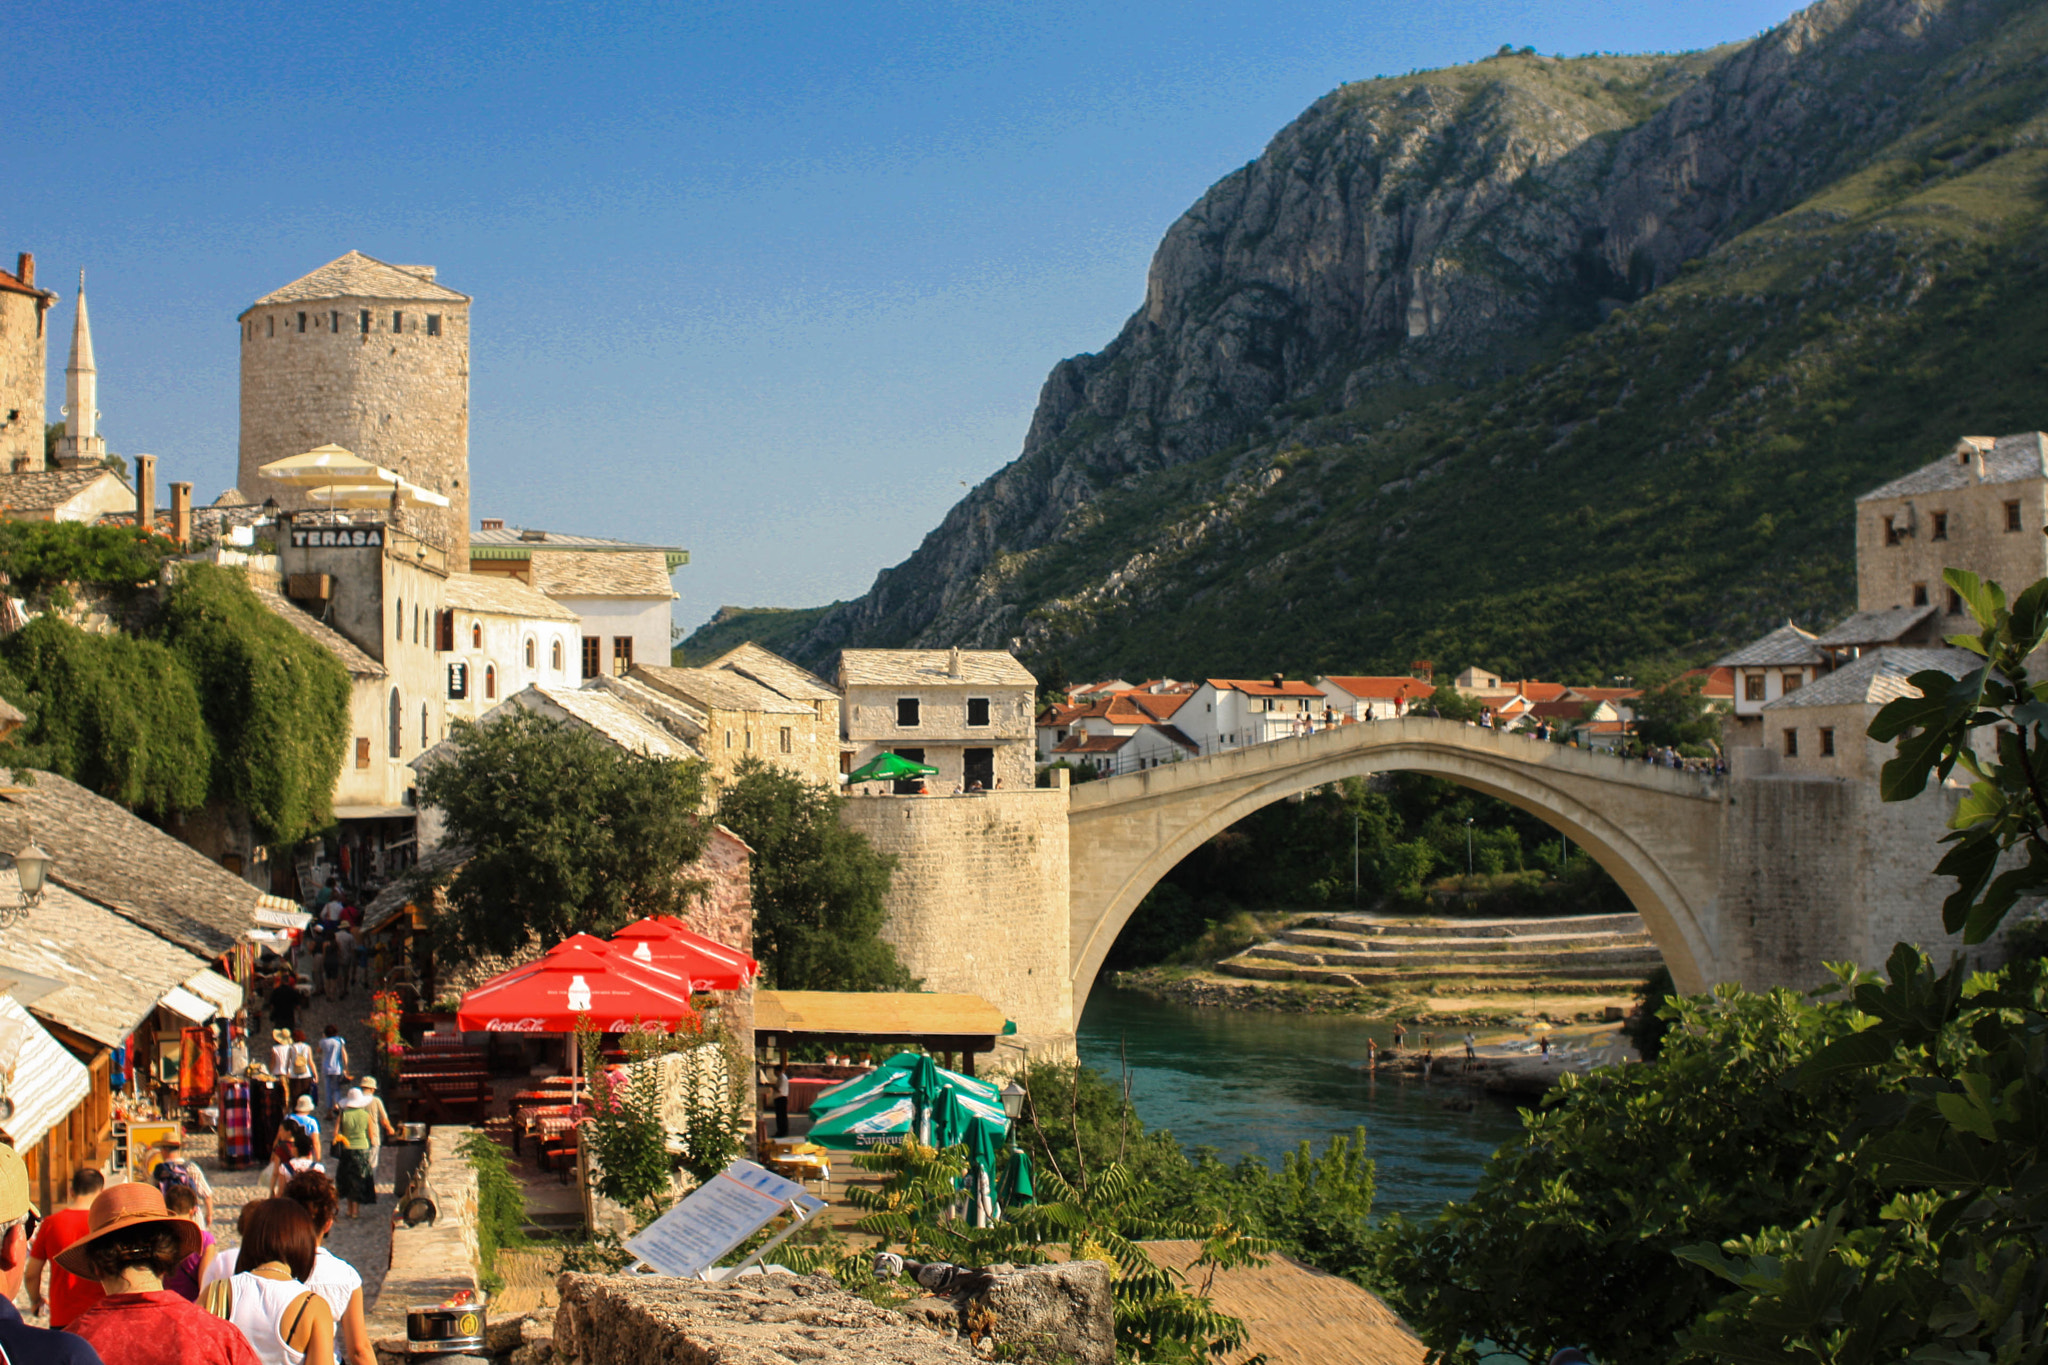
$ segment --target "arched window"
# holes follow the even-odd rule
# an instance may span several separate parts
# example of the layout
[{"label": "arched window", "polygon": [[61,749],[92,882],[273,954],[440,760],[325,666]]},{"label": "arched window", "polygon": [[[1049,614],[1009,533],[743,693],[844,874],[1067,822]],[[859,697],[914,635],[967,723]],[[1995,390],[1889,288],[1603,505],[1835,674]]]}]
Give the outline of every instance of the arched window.
[{"label": "arched window", "polygon": [[399,689],[395,686],[391,691],[389,699],[389,757],[396,759],[402,755],[402,703]]},{"label": "arched window", "polygon": [[483,642],[483,633],[480,620],[472,624],[472,649],[481,649]]},{"label": "arched window", "polygon": [[429,714],[428,705],[423,701],[421,708],[420,746],[423,750],[429,744]]},{"label": "arched window", "polygon": [[558,638],[553,644],[551,650],[551,667],[554,672],[560,673],[563,668],[563,644]]},{"label": "arched window", "polygon": [[529,636],[525,638],[524,649],[524,661],[526,669],[531,670],[536,666],[537,652],[536,642],[533,637]]},{"label": "arched window", "polygon": [[402,598],[398,598],[396,602],[395,619],[395,639],[403,643],[405,632],[405,617]]},{"label": "arched window", "polygon": [[486,699],[494,699],[497,694],[497,685],[494,665],[487,664],[484,677],[484,694]]}]

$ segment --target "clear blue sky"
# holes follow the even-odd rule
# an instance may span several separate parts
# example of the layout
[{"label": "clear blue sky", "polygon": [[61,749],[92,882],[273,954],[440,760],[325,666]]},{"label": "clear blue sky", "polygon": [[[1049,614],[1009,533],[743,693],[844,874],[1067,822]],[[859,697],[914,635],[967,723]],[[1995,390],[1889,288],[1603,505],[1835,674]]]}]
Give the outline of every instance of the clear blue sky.
[{"label": "clear blue sky", "polygon": [[1315,99],[1345,81],[1477,59],[1506,41],[1552,53],[1689,49],[1753,35],[1789,13],[1789,0],[1356,0],[1352,3],[732,3],[355,3],[142,5],[71,0],[10,11],[0,255],[33,250],[43,284],[64,293],[50,355],[55,414],[76,268],[88,268],[106,435],[115,451],[157,453],[166,478],[193,478],[203,501],[234,481],[238,312],[257,297],[353,247],[383,260],[436,264],[442,281],[473,296],[472,511],[521,524],[687,545],[696,561],[677,575],[679,622],[694,627],[720,604],[800,605],[856,594],[911,550],[960,494],[1017,455],[1043,376],[1060,357],[1101,347],[1141,301],[1149,254],[1175,217]]}]

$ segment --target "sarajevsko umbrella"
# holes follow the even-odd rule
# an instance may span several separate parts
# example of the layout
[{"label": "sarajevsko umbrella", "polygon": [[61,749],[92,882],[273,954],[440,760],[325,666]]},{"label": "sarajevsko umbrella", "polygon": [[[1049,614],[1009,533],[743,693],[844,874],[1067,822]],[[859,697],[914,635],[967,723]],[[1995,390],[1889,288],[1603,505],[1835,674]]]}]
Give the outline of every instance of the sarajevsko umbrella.
[{"label": "sarajevsko umbrella", "polygon": [[[813,1098],[809,1110],[814,1116],[838,1110],[884,1094],[910,1094],[913,1087],[909,1072],[921,1055],[904,1051],[888,1059],[871,1071],[822,1092]],[[992,1083],[933,1066],[941,1085],[959,1090],[990,1105],[1001,1108],[1001,1090]]]},{"label": "sarajevsko umbrella", "polygon": [[892,752],[884,752],[847,776],[845,780],[848,785],[867,781],[896,780],[936,775],[939,769],[910,760]]},{"label": "sarajevsko umbrella", "polygon": [[663,917],[638,920],[615,932],[608,946],[611,952],[638,966],[660,969],[685,981],[692,991],[731,991],[743,989],[759,972],[758,963],[744,953],[694,933],[678,921]]},{"label": "sarajevsko umbrella", "polygon": [[457,1012],[457,1027],[463,1031],[566,1034],[574,1032],[585,1017],[601,1032],[624,1032],[638,1023],[672,1027],[696,1017],[686,984],[664,973],[636,968],[623,959],[587,946],[598,941],[581,934],[550,951],[537,962],[499,975],[463,996]]},{"label": "sarajevsko umbrella", "polygon": [[910,1133],[914,1114],[913,1099],[907,1095],[876,1097],[865,1103],[840,1110],[812,1125],[806,1139],[817,1146],[836,1150],[856,1151],[886,1145],[900,1145]]},{"label": "sarajevsko umbrella", "polygon": [[1005,1209],[1035,1202],[1035,1186],[1030,1156],[1021,1148],[1013,1148],[998,1180],[995,1193],[998,1204]]}]

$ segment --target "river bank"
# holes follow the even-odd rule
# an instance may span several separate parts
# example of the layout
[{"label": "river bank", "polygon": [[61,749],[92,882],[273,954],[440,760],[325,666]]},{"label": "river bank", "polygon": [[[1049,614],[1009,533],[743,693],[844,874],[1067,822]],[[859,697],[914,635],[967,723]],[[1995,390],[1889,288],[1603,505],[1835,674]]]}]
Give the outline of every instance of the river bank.
[{"label": "river bank", "polygon": [[1479,997],[1455,991],[1433,992],[1430,981],[1392,987],[1347,987],[1308,982],[1259,982],[1230,977],[1204,967],[1156,966],[1115,973],[1113,987],[1183,1006],[1302,1015],[1342,1015],[1378,1023],[1513,1030],[1546,1023],[1614,1024],[1636,1003],[1633,994],[1609,990],[1580,993],[1551,990],[1502,990]]}]

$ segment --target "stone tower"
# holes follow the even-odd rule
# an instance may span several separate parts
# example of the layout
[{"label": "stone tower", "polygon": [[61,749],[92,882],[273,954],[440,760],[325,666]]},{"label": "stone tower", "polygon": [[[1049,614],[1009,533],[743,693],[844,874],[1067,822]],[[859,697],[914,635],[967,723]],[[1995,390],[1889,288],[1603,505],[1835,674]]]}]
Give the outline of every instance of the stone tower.
[{"label": "stone tower", "polygon": [[97,433],[97,375],[91,340],[83,273],[81,269],[71,349],[66,369],[66,431],[55,446],[55,463],[60,468],[75,468],[98,465],[104,462],[107,452],[105,440]]},{"label": "stone tower", "polygon": [[256,472],[263,464],[333,443],[449,498],[450,508],[407,510],[403,526],[447,548],[452,566],[467,567],[468,546],[469,297],[437,284],[432,266],[394,266],[352,251],[258,300],[241,315],[241,415],[238,486],[253,502],[273,497],[286,509],[310,506],[303,492],[274,484]]},{"label": "stone tower", "polygon": [[56,294],[36,288],[33,255],[23,252],[13,275],[0,268],[0,474],[42,470],[45,466],[46,315],[56,301]]}]

